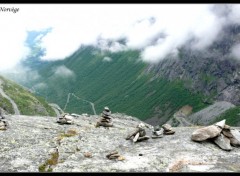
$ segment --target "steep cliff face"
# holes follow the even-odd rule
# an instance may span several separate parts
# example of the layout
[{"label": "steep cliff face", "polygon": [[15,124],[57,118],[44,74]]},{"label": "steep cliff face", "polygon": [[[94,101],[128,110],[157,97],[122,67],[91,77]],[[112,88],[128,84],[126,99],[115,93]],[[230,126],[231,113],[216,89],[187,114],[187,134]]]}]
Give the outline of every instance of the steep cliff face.
[{"label": "steep cliff face", "polygon": [[[101,127],[95,128],[96,121],[100,118],[97,115],[88,117],[82,115],[75,118],[73,125],[58,125],[56,117],[40,116],[27,116],[19,115],[5,116],[10,128],[5,131],[0,131],[0,168],[1,172],[39,172],[45,170],[52,172],[239,172],[240,164],[237,162],[240,156],[239,148],[236,147],[232,150],[227,152],[221,149],[216,145],[208,141],[200,142],[195,142],[191,141],[191,135],[193,131],[201,127],[198,126],[190,127],[174,127],[175,134],[171,135],[165,135],[161,138],[155,139],[150,138],[150,140],[134,143],[130,140],[125,140],[126,136],[135,129],[135,128],[141,121],[136,118],[117,113],[112,115],[114,127],[107,128]],[[115,150],[123,157],[122,160],[109,160],[106,155]],[[151,136],[152,130],[152,126],[147,124],[146,132],[148,136]]]},{"label": "steep cliff face", "polygon": [[231,53],[232,49],[235,45],[239,44],[240,38],[240,26],[233,25],[225,27],[218,39],[212,45],[207,48],[200,50],[195,50],[191,49],[191,42],[179,49],[179,58],[168,58],[160,62],[156,65],[149,65],[146,71],[147,73],[153,71],[156,75],[156,77],[163,77],[172,80],[180,79],[185,81],[185,86],[189,88],[193,92],[201,92],[210,98],[205,100],[208,104],[213,100],[217,100],[228,101],[236,105],[240,105],[240,61],[233,57]]}]

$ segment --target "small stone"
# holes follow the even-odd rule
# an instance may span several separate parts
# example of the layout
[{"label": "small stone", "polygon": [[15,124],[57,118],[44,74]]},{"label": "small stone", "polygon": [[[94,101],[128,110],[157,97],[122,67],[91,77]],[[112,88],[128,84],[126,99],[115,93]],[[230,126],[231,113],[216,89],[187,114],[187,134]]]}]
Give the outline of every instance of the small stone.
[{"label": "small stone", "polygon": [[92,158],[92,154],[90,152],[86,152],[85,151],[84,156],[88,158]]},{"label": "small stone", "polygon": [[175,133],[176,132],[172,130],[170,131],[164,131],[164,134],[167,135],[171,135]]},{"label": "small stone", "polygon": [[126,159],[122,156],[120,156],[116,159],[120,161],[124,160]]},{"label": "small stone", "polygon": [[172,129],[171,125],[167,124],[163,124],[165,125],[162,125],[162,127],[164,130],[165,131],[171,131]]}]

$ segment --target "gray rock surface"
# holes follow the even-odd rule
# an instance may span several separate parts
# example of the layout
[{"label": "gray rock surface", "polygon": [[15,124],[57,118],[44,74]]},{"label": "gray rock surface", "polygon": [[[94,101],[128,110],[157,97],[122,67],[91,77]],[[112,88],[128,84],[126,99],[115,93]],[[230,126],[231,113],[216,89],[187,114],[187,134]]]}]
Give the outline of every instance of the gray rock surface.
[{"label": "gray rock surface", "polygon": [[230,150],[232,150],[232,148],[230,144],[230,139],[229,139],[222,134],[221,134],[215,138],[214,141],[221,149],[229,151]]},{"label": "gray rock surface", "polygon": [[[109,128],[101,127],[96,128],[95,125],[100,116],[92,116],[88,117],[84,116],[76,117],[74,125],[58,125],[56,117],[11,115],[5,117],[8,122],[10,127],[5,131],[0,131],[0,172],[39,172],[39,167],[49,159],[52,153],[58,150],[57,164],[52,167],[52,172],[240,172],[240,165],[239,161],[240,153],[240,148],[235,147],[230,151],[224,151],[214,144],[206,141],[200,142],[195,142],[191,140],[191,134],[201,127],[171,127],[175,131],[175,135],[165,135],[161,138],[155,139],[151,139],[137,143],[125,139],[126,136],[136,128],[140,121],[133,117],[120,114],[113,114],[113,119],[114,127]],[[122,156],[122,160],[110,160],[105,156],[113,151],[117,151]],[[146,133],[151,136],[153,127],[147,124]],[[234,128],[239,131],[240,128]],[[92,157],[87,157],[86,153],[90,155],[87,155]],[[67,134],[73,134],[68,136]]]}]

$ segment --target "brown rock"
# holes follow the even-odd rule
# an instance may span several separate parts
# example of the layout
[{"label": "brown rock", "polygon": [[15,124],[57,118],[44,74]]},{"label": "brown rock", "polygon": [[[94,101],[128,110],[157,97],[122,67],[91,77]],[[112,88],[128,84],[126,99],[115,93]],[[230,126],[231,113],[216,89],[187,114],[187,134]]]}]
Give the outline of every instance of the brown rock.
[{"label": "brown rock", "polygon": [[230,144],[235,147],[236,147],[240,146],[240,143],[236,138],[232,137],[234,138],[229,138],[230,140]]},{"label": "brown rock", "polygon": [[167,135],[171,135],[175,133],[176,132],[172,130],[170,131],[164,131],[164,134]]},{"label": "brown rock", "polygon": [[210,138],[215,138],[213,137],[219,136],[222,130],[222,128],[221,130],[218,126],[214,125],[209,125],[211,126],[204,127],[196,130],[192,133],[191,140],[196,141],[203,141]]},{"label": "brown rock", "polygon": [[222,132],[223,135],[229,138],[232,138],[233,136],[231,132],[230,131],[230,130],[223,129]]},{"label": "brown rock", "polygon": [[84,156],[88,158],[92,158],[92,154],[90,152],[86,152],[85,151]]},{"label": "brown rock", "polygon": [[223,128],[223,129],[227,129],[230,130],[230,126],[225,124]]},{"label": "brown rock", "polygon": [[165,131],[171,131],[172,129],[171,125],[167,124],[163,124],[165,125],[162,125],[162,127],[164,130]]},{"label": "brown rock", "polygon": [[106,155],[107,158],[111,157],[110,156],[118,153],[118,151],[114,151]]}]

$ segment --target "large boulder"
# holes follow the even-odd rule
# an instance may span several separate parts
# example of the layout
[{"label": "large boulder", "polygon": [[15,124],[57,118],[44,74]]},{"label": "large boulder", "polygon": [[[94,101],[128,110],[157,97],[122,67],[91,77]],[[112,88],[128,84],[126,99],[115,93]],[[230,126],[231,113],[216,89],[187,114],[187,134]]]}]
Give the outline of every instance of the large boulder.
[{"label": "large boulder", "polygon": [[191,140],[196,141],[203,141],[210,138],[215,138],[213,137],[219,136],[222,130],[222,128],[221,130],[218,126],[212,125],[210,126],[204,127],[196,130],[192,133],[191,138]]},{"label": "large boulder", "polygon": [[219,136],[221,132],[224,127],[227,128],[227,126],[225,126],[225,121],[226,121],[225,119],[221,121],[209,126],[201,128],[197,130],[192,133],[191,138],[194,141],[203,141],[207,139],[212,138]]}]

